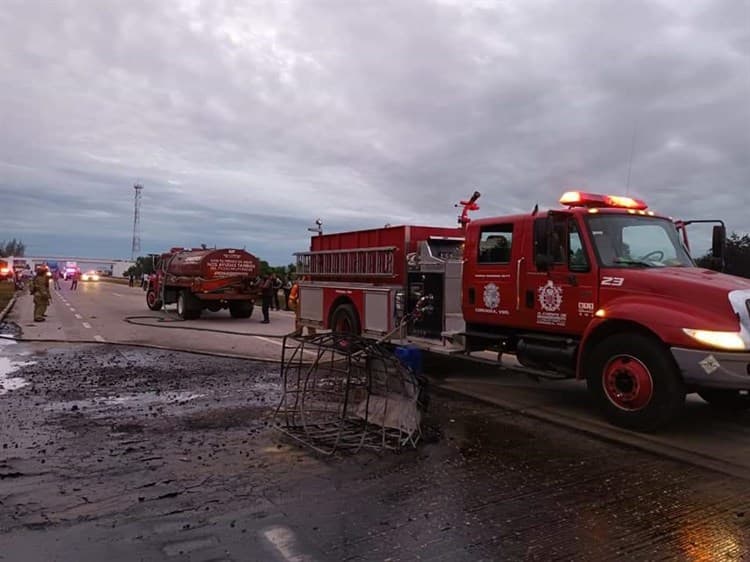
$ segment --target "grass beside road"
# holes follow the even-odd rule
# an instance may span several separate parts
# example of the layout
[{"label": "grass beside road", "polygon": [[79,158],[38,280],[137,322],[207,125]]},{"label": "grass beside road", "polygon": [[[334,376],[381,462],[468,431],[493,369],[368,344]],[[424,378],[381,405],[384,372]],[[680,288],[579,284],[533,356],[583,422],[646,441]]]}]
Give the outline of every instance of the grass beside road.
[{"label": "grass beside road", "polygon": [[14,283],[11,281],[2,281],[0,284],[0,311],[2,311],[11,299],[13,295],[15,290]]}]

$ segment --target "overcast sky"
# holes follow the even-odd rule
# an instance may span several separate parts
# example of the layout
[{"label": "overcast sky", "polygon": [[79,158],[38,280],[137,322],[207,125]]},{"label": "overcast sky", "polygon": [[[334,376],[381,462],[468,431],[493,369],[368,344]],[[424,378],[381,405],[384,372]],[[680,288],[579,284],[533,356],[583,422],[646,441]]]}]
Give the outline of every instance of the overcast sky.
[{"label": "overcast sky", "polygon": [[554,205],[562,192],[572,188],[623,194],[641,195],[654,209],[676,217],[722,217],[733,230],[750,231],[750,1],[744,0],[391,0],[109,0],[1,0],[0,13],[0,239],[22,237],[30,254],[64,252],[91,256],[130,257],[134,182],[143,183],[142,252],[201,244],[243,247],[274,264],[285,264],[309,243],[307,229],[320,216],[327,231],[402,223],[455,224],[454,202],[477,189],[482,192],[480,217]]}]

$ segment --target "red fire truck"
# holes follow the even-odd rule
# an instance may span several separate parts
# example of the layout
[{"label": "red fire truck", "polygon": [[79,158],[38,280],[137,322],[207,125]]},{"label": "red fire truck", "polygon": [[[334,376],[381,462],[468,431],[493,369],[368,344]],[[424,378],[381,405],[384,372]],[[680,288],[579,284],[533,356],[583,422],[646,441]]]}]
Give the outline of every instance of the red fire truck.
[{"label": "red fire truck", "polygon": [[155,273],[150,276],[146,294],[147,307],[152,310],[160,310],[164,304],[177,303],[177,314],[184,319],[194,319],[199,317],[204,308],[215,312],[228,307],[232,318],[249,318],[252,313],[255,300],[260,293],[255,281],[260,270],[259,261],[254,255],[239,249],[172,248],[169,252],[161,255],[155,262]]},{"label": "red fire truck", "polygon": [[[522,370],[539,377],[585,379],[598,405],[613,424],[640,430],[652,430],[672,420],[682,408],[686,393],[697,392],[709,403],[723,408],[742,409],[750,407],[750,280],[696,267],[687,250],[686,223],[677,223],[648,209],[643,201],[627,197],[568,192],[561,199],[562,209],[470,221],[468,211],[477,209],[478,193],[465,202],[459,228],[400,226],[314,236],[309,251],[297,254],[300,283],[300,325],[356,333],[377,338],[396,331],[396,339],[430,349],[441,348],[466,357],[514,355]],[[432,311],[399,328],[400,321],[429,295]],[[722,263],[725,234],[723,223],[714,228],[714,257]]]}]

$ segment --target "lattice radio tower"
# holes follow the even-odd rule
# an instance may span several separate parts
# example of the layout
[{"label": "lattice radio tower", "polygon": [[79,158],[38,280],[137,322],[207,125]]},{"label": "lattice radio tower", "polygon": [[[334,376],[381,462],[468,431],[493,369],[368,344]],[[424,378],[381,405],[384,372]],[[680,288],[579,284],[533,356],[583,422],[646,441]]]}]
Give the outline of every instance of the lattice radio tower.
[{"label": "lattice radio tower", "polygon": [[134,205],[134,211],[133,232],[131,256],[131,260],[134,260],[141,251],[140,228],[140,210],[143,186],[139,184],[135,184],[134,187],[135,192]]}]

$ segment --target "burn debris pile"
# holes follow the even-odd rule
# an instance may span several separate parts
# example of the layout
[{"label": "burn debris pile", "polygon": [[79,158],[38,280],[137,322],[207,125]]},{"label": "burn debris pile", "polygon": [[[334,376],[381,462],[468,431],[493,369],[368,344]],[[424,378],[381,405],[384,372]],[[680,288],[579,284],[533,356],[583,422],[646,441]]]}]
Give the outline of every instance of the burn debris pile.
[{"label": "burn debris pile", "polygon": [[328,333],[314,336],[287,336],[284,340],[282,355],[282,397],[274,418],[276,428],[301,443],[323,454],[329,455],[338,451],[356,452],[362,449],[377,450],[398,450],[404,447],[416,447],[421,437],[420,423],[426,389],[423,379],[390,349],[383,345],[347,334]]}]

